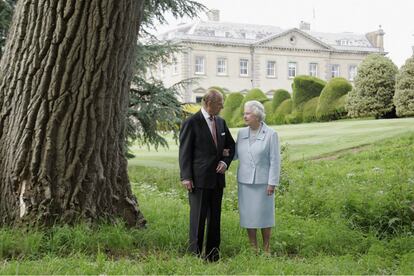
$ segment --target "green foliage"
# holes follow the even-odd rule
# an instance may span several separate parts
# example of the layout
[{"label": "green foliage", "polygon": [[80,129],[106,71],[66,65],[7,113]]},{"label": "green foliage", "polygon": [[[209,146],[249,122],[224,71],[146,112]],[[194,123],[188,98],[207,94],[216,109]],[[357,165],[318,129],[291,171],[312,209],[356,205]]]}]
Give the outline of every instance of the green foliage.
[{"label": "green foliage", "polygon": [[128,113],[127,136],[130,142],[136,141],[141,144],[152,145],[156,148],[159,146],[168,147],[168,144],[163,136],[167,132],[171,131],[177,139],[181,121],[183,117],[183,113],[181,109],[181,105],[176,98],[176,86],[166,88],[161,81],[151,79],[148,81],[136,75],[133,80],[134,88],[130,88],[130,97]]},{"label": "green foliage", "polygon": [[[332,160],[289,161],[290,147],[282,151],[282,182],[276,193],[276,213],[277,225],[272,231],[271,246],[272,256],[251,252],[245,230],[240,228],[237,210],[237,185],[234,164],[226,174],[228,182],[223,198],[221,260],[213,265],[186,253],[188,229],[188,195],[181,186],[177,169],[134,167],[129,171],[134,193],[139,195],[141,208],[149,222],[147,229],[141,230],[128,229],[119,223],[94,227],[86,225],[55,227],[49,230],[33,229],[0,229],[0,274],[193,274],[365,274],[413,274],[414,249],[414,238],[412,231],[414,192],[412,182],[414,167],[412,160],[414,156],[414,134],[409,134],[402,137],[396,137],[371,146],[361,153],[348,152]],[[286,126],[297,130],[297,126]]]},{"label": "green foliage", "polygon": [[276,124],[282,124],[286,123],[286,118],[284,118],[292,112],[292,99],[286,99],[281,103],[275,111],[273,115],[273,122]]},{"label": "green foliage", "polygon": [[296,76],[293,81],[292,86],[293,93],[292,95],[293,105],[293,109],[297,111],[301,111],[305,103],[309,100],[320,95],[322,91],[326,84],[326,82],[318,78],[310,76],[303,75],[299,76]]},{"label": "green foliage", "polygon": [[243,116],[240,114],[243,114],[244,110],[244,107],[243,109],[241,105],[240,107],[236,108],[233,112],[231,122],[231,126],[234,127],[241,127],[245,126],[244,119],[243,121]]},{"label": "green foliage", "polygon": [[226,99],[224,103],[224,106],[220,114],[226,121],[226,122],[229,127],[233,127],[232,123],[232,119],[234,111],[238,108],[239,108],[244,97],[240,92],[235,92],[227,95]]},{"label": "green foliage", "polygon": [[342,78],[332,78],[327,84],[322,91],[320,96],[318,105],[316,113],[317,120],[327,121],[334,120],[341,118],[346,114],[343,101],[344,97],[348,92],[352,90],[352,86],[346,79]]},{"label": "green foliage", "polygon": [[244,110],[244,104],[249,101],[254,100],[258,101],[262,103],[263,103],[269,100],[265,94],[259,89],[257,88],[253,88],[247,93],[243,100],[241,104],[241,110],[240,114],[242,114]]},{"label": "green foliage", "polygon": [[[192,80],[185,80],[170,87],[165,87],[162,81],[154,78],[147,78],[147,71],[159,63],[168,64],[173,54],[181,50],[181,47],[170,43],[160,42],[156,38],[149,34],[150,30],[155,28],[157,23],[167,23],[165,16],[166,12],[172,14],[175,18],[187,16],[191,18],[196,16],[198,12],[206,9],[203,5],[193,1],[177,0],[145,0],[144,9],[143,20],[141,24],[140,37],[148,37],[145,44],[138,43],[136,54],[135,67],[135,75],[133,78],[130,93],[130,97],[129,108],[127,116],[127,139],[125,148],[127,152],[133,141],[137,141],[148,146],[153,145],[156,149],[160,146],[168,148],[168,144],[162,135],[167,132],[171,131],[176,139],[178,138],[179,126],[182,120],[186,115],[176,97],[185,84]],[[128,152],[127,157],[133,157],[132,153]]]},{"label": "green foliage", "polygon": [[397,67],[390,59],[379,54],[371,54],[365,58],[358,68],[358,73],[355,79],[355,87],[348,95],[348,101],[346,105],[346,108],[350,117],[357,117],[374,116],[377,118],[387,117],[391,116],[395,108],[392,100],[394,95],[395,87],[395,76],[397,72]]},{"label": "green foliage", "polygon": [[316,112],[319,100],[319,97],[315,97],[311,99],[304,104],[303,109],[302,118],[303,122],[311,122],[316,121]]},{"label": "green foliage", "polygon": [[246,95],[243,99],[239,107],[233,113],[231,121],[230,126],[235,127],[240,127],[244,126],[243,114],[244,110],[244,104],[248,101],[252,100],[256,100],[262,103],[263,103],[270,100],[267,97],[261,90],[257,88],[252,88]]},{"label": "green foliage", "polygon": [[273,111],[277,109],[280,105],[281,103],[287,99],[290,99],[291,97],[290,93],[286,90],[282,89],[279,89],[274,92],[272,101]]},{"label": "green foliage", "polygon": [[6,40],[8,34],[9,26],[10,28],[13,13],[17,0],[1,0],[0,3],[0,58],[2,57],[3,51],[3,47],[5,46]]},{"label": "green foliage", "polygon": [[269,125],[273,125],[274,124],[273,119],[273,106],[272,101],[267,101],[263,103],[265,111],[266,116],[265,119],[265,123]]},{"label": "green foliage", "polygon": [[398,73],[396,77],[396,89],[395,94],[393,100],[396,110],[397,115],[401,117],[410,116],[414,116],[414,56],[408,59],[407,59],[405,63],[401,68]]}]

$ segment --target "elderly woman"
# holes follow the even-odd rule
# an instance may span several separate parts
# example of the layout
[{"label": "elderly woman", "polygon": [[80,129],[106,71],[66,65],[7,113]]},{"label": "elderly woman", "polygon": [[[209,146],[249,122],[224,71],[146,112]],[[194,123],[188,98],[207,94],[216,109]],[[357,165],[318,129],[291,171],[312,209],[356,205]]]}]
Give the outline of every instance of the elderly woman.
[{"label": "elderly woman", "polygon": [[249,101],[245,103],[243,117],[247,127],[239,130],[236,145],[236,154],[235,158],[239,158],[239,164],[237,172],[239,210],[241,227],[246,228],[250,243],[256,251],[258,250],[257,239],[256,235],[257,229],[261,229],[264,251],[270,254],[270,248],[269,244],[271,235],[271,229],[275,224],[275,210],[274,197],[275,187],[279,184],[280,166],[280,153],[278,137],[277,133],[263,122],[265,117],[264,108],[260,102],[256,101]]}]

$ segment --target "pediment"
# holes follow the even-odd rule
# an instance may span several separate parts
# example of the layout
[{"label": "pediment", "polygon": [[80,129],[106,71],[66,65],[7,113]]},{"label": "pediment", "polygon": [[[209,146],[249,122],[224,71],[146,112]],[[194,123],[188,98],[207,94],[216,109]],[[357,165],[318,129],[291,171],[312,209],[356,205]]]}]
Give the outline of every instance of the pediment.
[{"label": "pediment", "polygon": [[323,50],[332,49],[332,47],[307,33],[296,28],[294,28],[278,34],[270,36],[257,42],[256,45],[261,46],[276,47],[287,48],[306,49],[319,50]]}]

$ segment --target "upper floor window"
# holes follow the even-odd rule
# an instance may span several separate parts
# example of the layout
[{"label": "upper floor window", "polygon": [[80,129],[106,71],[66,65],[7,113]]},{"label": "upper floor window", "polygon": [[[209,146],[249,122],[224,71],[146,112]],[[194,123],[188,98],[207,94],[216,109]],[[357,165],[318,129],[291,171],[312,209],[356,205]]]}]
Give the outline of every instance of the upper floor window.
[{"label": "upper floor window", "polygon": [[317,77],[318,75],[318,64],[316,63],[309,63],[309,75],[312,76]]},{"label": "upper floor window", "polygon": [[350,65],[349,68],[349,79],[350,81],[354,81],[355,78],[357,74],[357,66],[355,65]]},{"label": "upper floor window", "polygon": [[297,63],[295,62],[289,62],[288,65],[288,78],[294,78],[296,76],[297,70]]},{"label": "upper floor window", "polygon": [[340,69],[338,64],[332,64],[331,67],[331,78],[338,77],[339,77],[340,73],[339,69]]},{"label": "upper floor window", "polygon": [[240,59],[240,76],[248,76],[249,71],[248,70],[248,63],[249,63],[248,59]]},{"label": "upper floor window", "polygon": [[218,58],[217,61],[217,74],[220,75],[226,75],[227,73],[227,59],[225,58]]},{"label": "upper floor window", "polygon": [[276,77],[276,62],[274,61],[267,61],[267,65],[266,72],[267,77]]},{"label": "upper floor window", "polygon": [[196,56],[195,59],[195,74],[205,74],[205,58],[202,56]]}]

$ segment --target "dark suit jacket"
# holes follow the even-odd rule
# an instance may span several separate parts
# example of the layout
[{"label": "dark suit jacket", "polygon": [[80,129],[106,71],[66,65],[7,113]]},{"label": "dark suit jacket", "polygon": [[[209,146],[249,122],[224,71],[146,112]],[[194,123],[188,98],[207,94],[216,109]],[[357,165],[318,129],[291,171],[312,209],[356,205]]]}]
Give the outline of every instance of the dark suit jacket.
[{"label": "dark suit jacket", "polygon": [[[180,141],[179,152],[179,156],[180,174],[181,180],[193,180],[194,187],[212,189],[218,185],[221,187],[225,187],[225,178],[224,174],[216,173],[216,168],[219,162],[224,161],[227,165],[228,169],[235,153],[235,143],[225,122],[222,118],[216,116],[216,130],[218,147],[215,146],[210,130],[203,114],[199,111],[182,123],[179,140]],[[230,156],[223,158],[223,149],[230,149]]]}]

